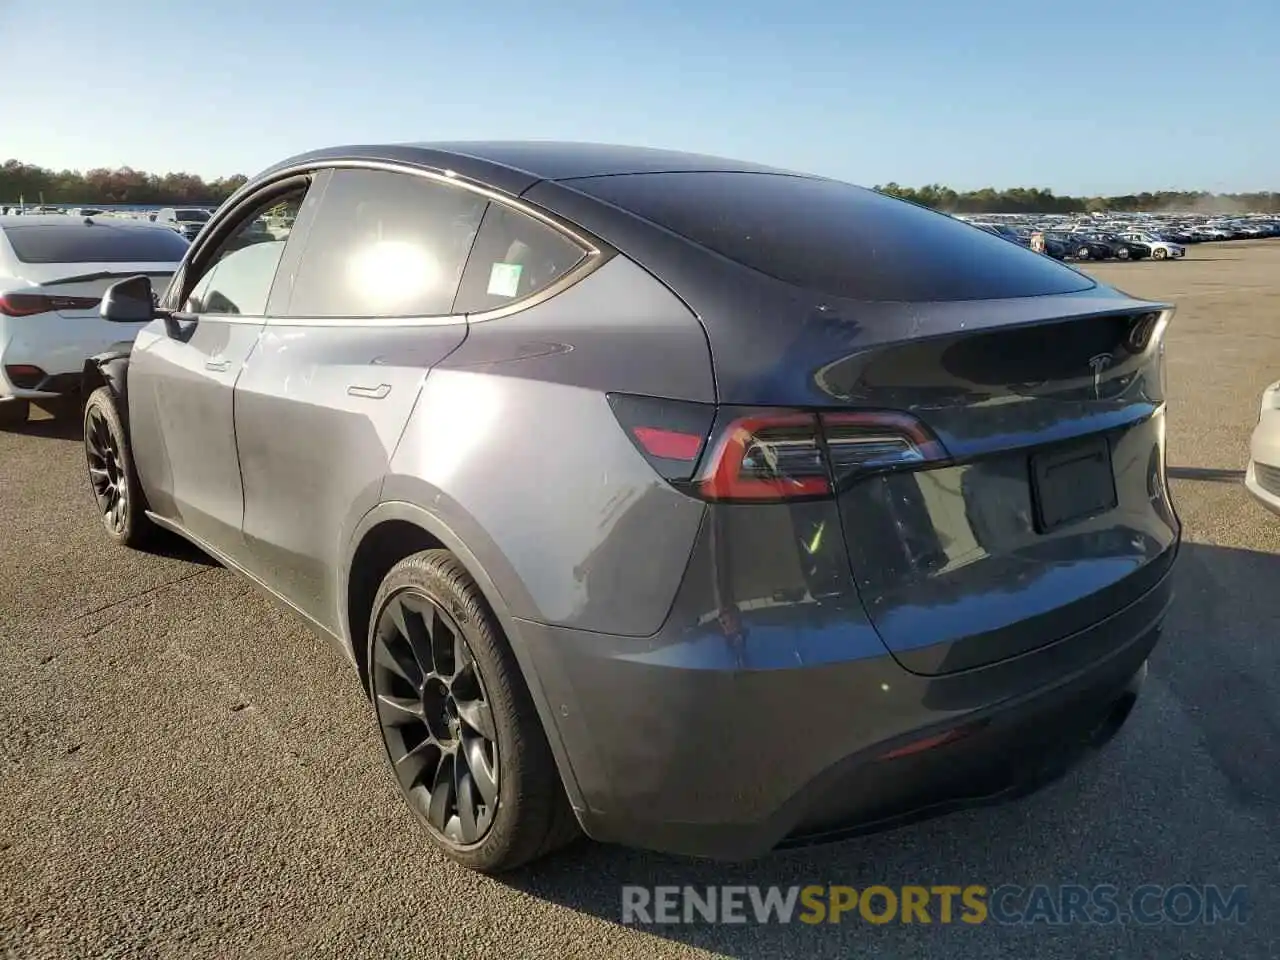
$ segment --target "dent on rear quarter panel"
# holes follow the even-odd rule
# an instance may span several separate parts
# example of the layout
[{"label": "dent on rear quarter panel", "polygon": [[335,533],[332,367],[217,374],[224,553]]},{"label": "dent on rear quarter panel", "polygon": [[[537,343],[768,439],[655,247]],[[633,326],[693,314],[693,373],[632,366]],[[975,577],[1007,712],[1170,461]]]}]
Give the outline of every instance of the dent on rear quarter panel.
[{"label": "dent on rear quarter panel", "polygon": [[635,264],[617,256],[559,296],[511,316],[472,324],[465,344],[431,372],[393,460],[382,499],[413,501],[432,511],[464,540],[493,580],[514,617],[626,636],[648,636],[658,631],[673,603],[706,507],[663,482],[627,439],[607,403],[607,391],[629,392],[711,403],[715,397],[708,346],[699,324],[680,300]]}]

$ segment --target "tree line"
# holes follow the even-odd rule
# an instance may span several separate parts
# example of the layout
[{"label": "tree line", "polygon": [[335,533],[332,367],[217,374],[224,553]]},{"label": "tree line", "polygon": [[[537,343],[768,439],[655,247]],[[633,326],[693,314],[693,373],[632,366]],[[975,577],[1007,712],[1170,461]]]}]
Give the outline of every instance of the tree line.
[{"label": "tree line", "polygon": [[12,205],[22,200],[27,204],[149,204],[160,205],[183,204],[217,205],[247,181],[243,174],[207,181],[198,175],[182,172],[154,174],[125,167],[115,169],[97,168],[82,172],[73,170],[56,171],[11,159],[0,165],[0,203]]},{"label": "tree line", "polygon": [[[892,182],[874,187],[878,191],[950,213],[1077,213],[1101,211],[1143,212],[1186,211],[1213,213],[1263,212],[1280,214],[1280,192],[1218,194],[1201,191],[1164,191],[1115,196],[1078,197],[1059,195],[1042,188],[983,189],[963,192],[937,184],[908,188]],[[0,203],[12,204],[24,199],[27,204],[218,204],[246,181],[244,174],[207,181],[198,175],[182,172],[155,174],[129,168],[56,171],[10,159],[0,166]]]}]

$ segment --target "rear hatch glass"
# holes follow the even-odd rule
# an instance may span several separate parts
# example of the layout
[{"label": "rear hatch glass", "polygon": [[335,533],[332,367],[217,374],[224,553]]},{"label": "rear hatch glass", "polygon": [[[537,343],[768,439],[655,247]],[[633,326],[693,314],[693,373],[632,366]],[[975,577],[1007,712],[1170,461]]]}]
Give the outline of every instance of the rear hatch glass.
[{"label": "rear hatch glass", "polygon": [[89,225],[80,220],[69,223],[8,226],[3,231],[19,262],[31,264],[85,263],[177,263],[183,258],[189,246],[188,242],[172,230],[161,228],[115,226],[100,222]]},{"label": "rear hatch glass", "polygon": [[725,172],[674,172],[603,176],[569,181],[573,188],[628,211],[738,263],[785,282],[834,297],[913,302],[1017,298],[1079,292],[1095,287],[1093,280],[1053,260],[944,214],[838,181],[780,174]]}]

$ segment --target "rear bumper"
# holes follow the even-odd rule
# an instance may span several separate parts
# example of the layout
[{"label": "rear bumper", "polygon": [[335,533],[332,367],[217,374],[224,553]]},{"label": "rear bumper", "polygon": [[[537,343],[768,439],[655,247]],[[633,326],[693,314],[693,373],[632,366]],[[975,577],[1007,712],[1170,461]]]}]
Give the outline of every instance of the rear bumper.
[{"label": "rear bumper", "polygon": [[[116,344],[129,330],[94,316],[63,316],[43,314],[37,317],[0,319],[0,396],[34,399],[48,399],[78,390],[86,360]],[[4,372],[8,365],[31,365],[43,371],[44,377],[37,383],[16,383]]]},{"label": "rear bumper", "polygon": [[1254,499],[1272,512],[1280,514],[1280,409],[1268,407],[1277,393],[1274,387],[1268,390],[1264,398],[1264,408],[1251,439],[1250,457],[1245,476],[1245,487]]},{"label": "rear bumper", "polygon": [[[1245,486],[1249,494],[1260,504],[1272,512],[1280,516],[1280,467],[1274,467],[1251,460],[1246,471]],[[1263,471],[1271,471],[1271,476],[1266,477],[1259,476]]]},{"label": "rear bumper", "polygon": [[[639,641],[522,623],[522,638],[534,655],[539,679],[559,714],[556,734],[565,748],[582,802],[577,812],[586,832],[598,840],[720,860],[749,858],[777,846],[839,837],[1025,792],[1056,776],[1112,730],[1132,699],[1172,595],[1169,573],[1138,600],[1090,628],[1036,650],[991,665],[937,677],[915,676],[884,653],[834,662],[804,663],[797,642],[795,662],[756,670],[743,667],[742,641],[706,633],[682,639]],[[885,754],[946,735],[951,740],[888,760]]]},{"label": "rear bumper", "polygon": [[46,375],[33,387],[17,386],[6,377],[0,364],[0,402],[11,400],[51,400],[78,394],[82,389],[83,377],[81,373]]}]

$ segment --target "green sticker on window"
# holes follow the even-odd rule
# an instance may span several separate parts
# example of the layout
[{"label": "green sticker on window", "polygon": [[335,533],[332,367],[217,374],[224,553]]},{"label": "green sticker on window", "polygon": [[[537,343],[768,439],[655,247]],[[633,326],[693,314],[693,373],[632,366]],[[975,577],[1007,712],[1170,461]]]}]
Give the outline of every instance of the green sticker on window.
[{"label": "green sticker on window", "polygon": [[512,297],[516,296],[522,271],[522,265],[502,262],[493,263],[487,288],[487,293],[493,296]]}]

